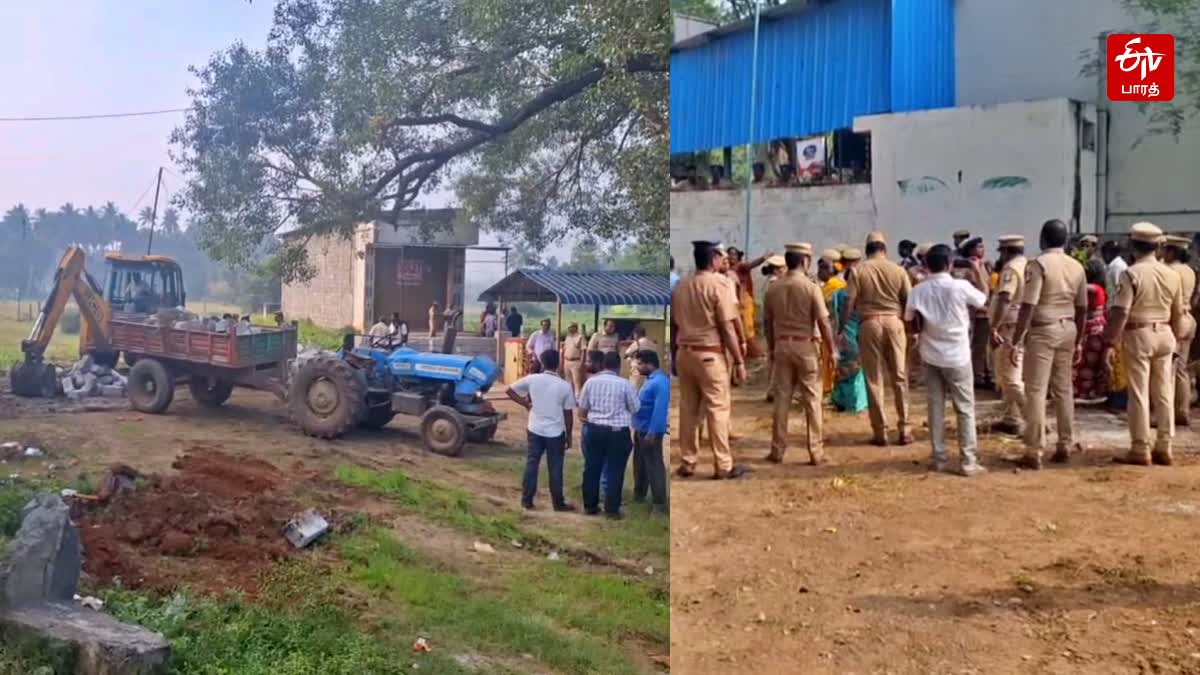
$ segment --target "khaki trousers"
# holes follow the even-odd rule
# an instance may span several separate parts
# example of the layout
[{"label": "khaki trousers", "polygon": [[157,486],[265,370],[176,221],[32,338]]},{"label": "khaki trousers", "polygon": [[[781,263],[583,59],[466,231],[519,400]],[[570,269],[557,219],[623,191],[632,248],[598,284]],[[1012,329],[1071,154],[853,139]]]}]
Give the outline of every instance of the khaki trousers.
[{"label": "khaki trousers", "polygon": [[572,386],[574,392],[577,398],[583,386],[585,378],[585,372],[582,358],[574,360],[563,360],[563,369],[564,377]]},{"label": "khaki trousers", "polygon": [[823,458],[821,361],[817,343],[812,340],[799,341],[778,341],[775,352],[775,382],[777,387],[774,407],[771,455],[779,459],[783,458],[787,448],[788,418],[792,398],[798,390],[806,421],[806,447],[813,461]]},{"label": "khaki trousers", "polygon": [[895,401],[899,434],[906,437],[910,435],[907,365],[907,340],[903,323],[898,316],[876,316],[866,318],[862,321],[859,336],[859,348],[867,386],[870,423],[876,440],[886,440],[887,420],[883,409],[885,386],[891,388]]},{"label": "khaki trousers", "polygon": [[682,465],[693,470],[698,460],[698,425],[702,418],[707,422],[708,434],[714,457],[714,466],[719,473],[732,470],[733,462],[729,440],[729,424],[731,407],[730,390],[730,374],[723,354],[693,351],[681,348],[678,352],[676,369],[679,377],[680,407],[680,444]]},{"label": "khaki trousers", "polygon": [[[1016,366],[1013,362],[1014,350],[1009,343],[1004,342],[994,350],[993,369],[996,384],[1000,388],[1004,403],[1003,422],[1013,424],[1019,424],[1024,420],[1025,390],[1022,368],[1023,354],[1016,350]],[[1005,323],[998,328],[998,332],[1005,341],[1011,340],[1015,327],[1015,323]]]},{"label": "khaki trousers", "polygon": [[1177,423],[1189,424],[1193,385],[1189,368],[1190,353],[1196,330],[1196,321],[1191,315],[1186,315],[1184,320],[1185,324],[1184,336],[1177,342],[1176,355],[1173,365],[1175,385],[1174,395],[1175,405],[1175,416]]},{"label": "khaki trousers", "polygon": [[767,396],[771,398],[775,397],[778,392],[775,368],[776,361],[773,352],[769,348],[767,360],[767,372],[768,376],[767,385]]},{"label": "khaki trousers", "polygon": [[1028,332],[1022,371],[1026,396],[1024,413],[1026,425],[1024,439],[1027,450],[1039,453],[1045,449],[1045,427],[1047,394],[1053,392],[1058,428],[1058,447],[1069,451],[1073,444],[1074,400],[1072,373],[1077,328],[1073,318],[1039,326],[1031,326]]},{"label": "khaki trousers", "polygon": [[1155,451],[1170,452],[1174,432],[1174,375],[1172,361],[1177,345],[1169,324],[1163,323],[1126,331],[1123,340],[1125,366],[1128,379],[1127,415],[1132,444],[1131,448],[1134,453],[1149,454],[1151,439],[1150,413],[1153,408],[1157,423],[1157,439],[1154,445]]}]

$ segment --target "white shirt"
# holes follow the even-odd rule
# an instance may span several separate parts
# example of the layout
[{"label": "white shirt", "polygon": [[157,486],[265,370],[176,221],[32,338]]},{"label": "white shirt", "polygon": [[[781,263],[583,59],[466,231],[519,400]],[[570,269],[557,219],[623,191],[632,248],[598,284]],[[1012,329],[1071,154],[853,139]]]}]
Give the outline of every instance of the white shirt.
[{"label": "white shirt", "polygon": [[971,354],[969,332],[973,314],[971,310],[986,307],[987,296],[967,281],[951,277],[949,273],[943,272],[932,275],[912,289],[905,311],[905,320],[912,321],[918,313],[924,318],[920,336],[920,355],[925,363],[939,368],[956,368],[971,364]]},{"label": "white shirt", "polygon": [[523,377],[511,386],[512,390],[519,394],[530,398],[532,405],[528,418],[527,430],[542,437],[556,438],[565,434],[565,422],[564,411],[573,410],[577,407],[572,385],[556,375],[548,373],[538,373]]},{"label": "white shirt", "polygon": [[531,335],[527,342],[527,351],[536,357],[540,357],[542,353],[548,350],[556,348],[557,341],[553,332],[543,332],[539,330]]},{"label": "white shirt", "polygon": [[1118,256],[1107,264],[1105,276],[1105,288],[1108,306],[1111,306],[1116,298],[1120,278],[1122,273],[1128,269],[1128,265],[1122,256]]}]

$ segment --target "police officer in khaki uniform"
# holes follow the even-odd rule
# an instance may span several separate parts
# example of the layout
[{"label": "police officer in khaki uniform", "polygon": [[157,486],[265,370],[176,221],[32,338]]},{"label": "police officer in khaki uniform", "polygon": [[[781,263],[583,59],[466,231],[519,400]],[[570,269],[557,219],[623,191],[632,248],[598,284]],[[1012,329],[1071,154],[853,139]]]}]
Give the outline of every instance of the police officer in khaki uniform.
[{"label": "police officer in khaki uniform", "polygon": [[788,273],[769,288],[764,300],[766,329],[769,348],[774,355],[777,392],[774,411],[771,450],[766,460],[777,463],[782,463],[787,447],[788,415],[793,395],[798,387],[807,422],[807,447],[812,466],[828,462],[823,450],[821,361],[818,340],[822,340],[829,354],[835,353],[828,313],[820,288],[808,277],[803,267],[805,255],[811,257],[811,245],[806,255],[800,245],[787,247],[785,258]]},{"label": "police officer in khaki uniform", "polygon": [[565,378],[572,386],[577,397],[582,388],[585,377],[585,369],[584,358],[586,354],[586,342],[584,336],[580,333],[578,323],[573,322],[568,325],[568,331],[561,344],[562,362],[562,367]]},{"label": "police officer in khaki uniform", "polygon": [[633,332],[634,338],[624,352],[624,357],[629,363],[630,372],[629,379],[634,388],[635,392],[639,392],[644,381],[644,377],[640,372],[638,368],[637,354],[642,351],[658,351],[658,344],[646,335],[645,327],[640,324],[635,327]]},{"label": "police officer in khaki uniform", "polygon": [[[1109,310],[1105,336],[1105,361],[1112,368],[1118,337],[1121,341],[1128,382],[1127,420],[1132,442],[1128,454],[1113,457],[1116,462],[1145,466],[1152,464],[1168,465],[1172,463],[1172,441],[1174,434],[1174,375],[1172,360],[1177,352],[1178,341],[1188,327],[1185,320],[1182,284],[1179,274],[1156,259],[1156,253],[1162,240],[1162,231],[1151,223],[1142,222],[1132,225],[1130,240],[1136,261],[1121,276],[1116,297]],[[1150,413],[1152,408],[1157,419],[1157,437],[1151,453]]]},{"label": "police officer in khaki uniform", "polygon": [[870,420],[873,432],[872,445],[887,446],[887,421],[883,410],[885,386],[892,389],[897,412],[898,444],[907,446],[912,440],[909,413],[907,369],[907,335],[902,316],[911,288],[911,280],[906,270],[887,258],[886,240],[882,232],[872,232],[866,239],[866,260],[856,266],[848,279],[847,292],[848,301],[843,309],[839,325],[845,326],[851,313],[857,310],[861,318],[859,333],[859,348],[867,383]]},{"label": "police officer in khaki uniform", "polygon": [[1022,369],[1022,355],[1013,349],[1012,339],[1023,298],[1026,265],[1024,236],[1010,235],[999,238],[999,257],[996,265],[1000,268],[1000,278],[992,300],[990,323],[992,327],[991,344],[994,350],[993,364],[997,385],[1000,389],[1004,402],[1004,415],[996,428],[1020,436],[1024,431],[1025,390]]},{"label": "police officer in khaki uniform", "polygon": [[1195,292],[1197,279],[1195,271],[1190,264],[1191,255],[1190,250],[1191,240],[1185,237],[1171,235],[1166,237],[1163,249],[1164,261],[1168,267],[1177,272],[1181,279],[1181,290],[1184,302],[1183,311],[1183,332],[1180,337],[1174,361],[1175,395],[1175,425],[1190,426],[1190,411],[1193,389],[1193,384],[1189,368],[1190,354],[1196,331],[1196,322],[1191,310],[1191,302]]},{"label": "police officer in khaki uniform", "polygon": [[730,372],[724,354],[733,354],[733,381],[742,383],[746,377],[745,357],[736,332],[737,309],[726,282],[722,281],[720,270],[722,254],[715,243],[695,240],[693,252],[696,272],[680,281],[672,293],[672,362],[679,378],[681,464],[676,472],[679,477],[693,476],[698,458],[697,428],[701,415],[705,415],[714,456],[714,478],[731,479],[745,475],[745,468],[734,464],[729,444],[730,390]]},{"label": "police officer in khaki uniform", "polygon": [[1015,366],[1023,358],[1022,368],[1025,390],[1025,453],[1018,462],[1023,468],[1041,469],[1046,434],[1045,417],[1048,390],[1054,392],[1058,430],[1058,443],[1052,461],[1067,462],[1073,448],[1074,400],[1072,377],[1074,357],[1085,334],[1083,330],[1087,307],[1086,277],[1082,265],[1063,251],[1068,237],[1067,227],[1061,220],[1050,220],[1043,225],[1040,236],[1042,254],[1026,264],[1022,303],[1012,337],[1010,364]]},{"label": "police officer in khaki uniform", "polygon": [[610,352],[614,353],[618,352],[620,339],[617,333],[617,327],[615,322],[611,320],[606,320],[603,328],[603,332],[598,332],[592,335],[588,345],[588,351],[600,351],[606,353]]},{"label": "police officer in khaki uniform", "polygon": [[[783,277],[787,270],[785,257],[781,255],[775,255],[767,259],[763,268],[766,278],[764,285],[764,298],[766,290],[769,290],[772,284]],[[773,353],[768,343],[767,367],[768,373],[768,382],[766,398],[766,403],[774,403],[776,388]]]}]

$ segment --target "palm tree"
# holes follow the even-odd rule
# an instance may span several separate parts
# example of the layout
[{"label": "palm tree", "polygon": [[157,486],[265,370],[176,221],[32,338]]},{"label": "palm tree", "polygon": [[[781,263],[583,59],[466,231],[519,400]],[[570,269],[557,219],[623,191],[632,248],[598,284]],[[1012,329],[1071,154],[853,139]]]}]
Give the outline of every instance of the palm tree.
[{"label": "palm tree", "polygon": [[147,206],[141,209],[138,214],[138,222],[143,225],[148,227],[152,225],[155,217],[154,211],[151,207]]}]

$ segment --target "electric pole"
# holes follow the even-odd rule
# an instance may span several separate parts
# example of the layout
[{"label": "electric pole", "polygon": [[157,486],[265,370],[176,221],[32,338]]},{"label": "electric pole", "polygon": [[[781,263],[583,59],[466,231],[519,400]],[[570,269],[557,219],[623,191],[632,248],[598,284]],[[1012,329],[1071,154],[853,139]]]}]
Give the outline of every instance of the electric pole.
[{"label": "electric pole", "polygon": [[152,218],[147,249],[147,256],[150,256],[152,245],[156,222],[158,202],[162,181],[163,169],[161,166],[158,171],[156,185],[154,202],[152,212]]}]

